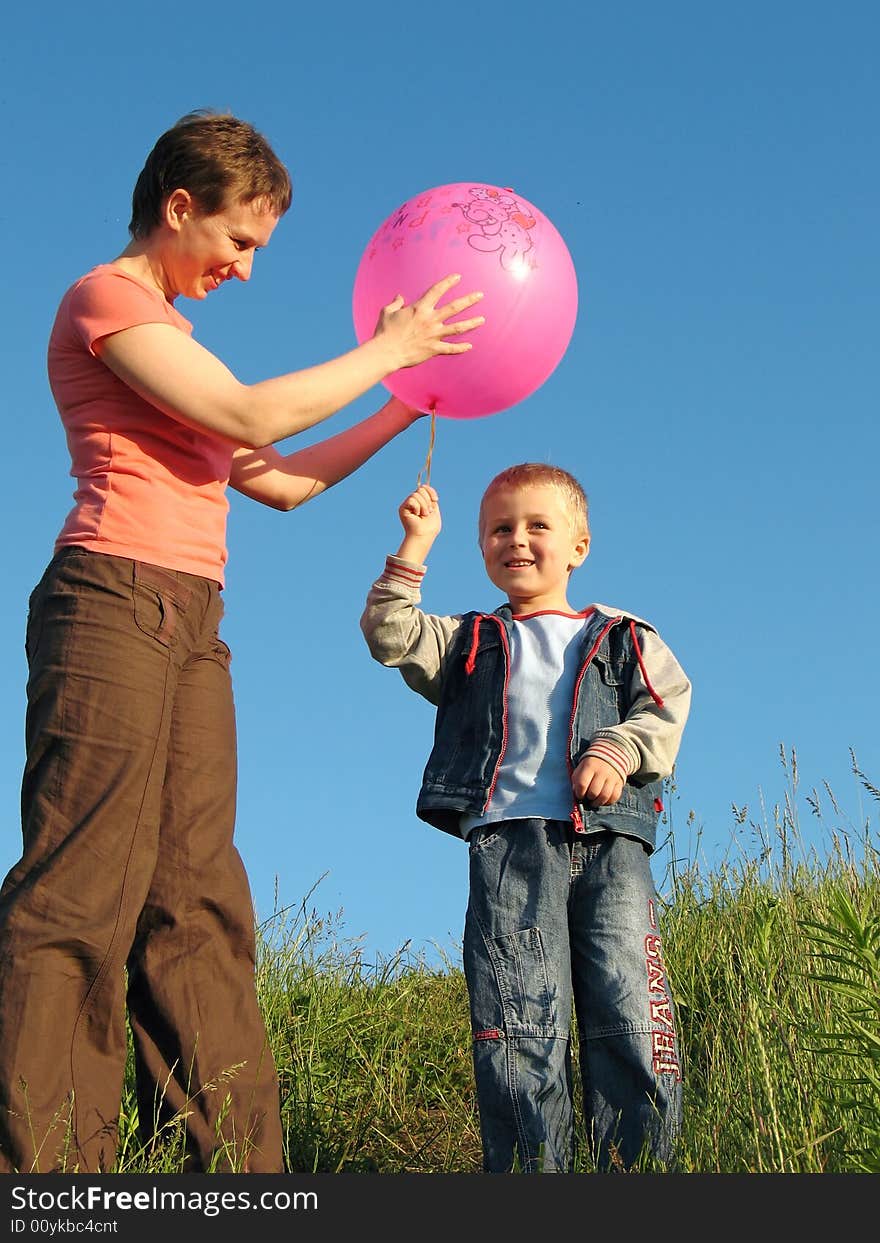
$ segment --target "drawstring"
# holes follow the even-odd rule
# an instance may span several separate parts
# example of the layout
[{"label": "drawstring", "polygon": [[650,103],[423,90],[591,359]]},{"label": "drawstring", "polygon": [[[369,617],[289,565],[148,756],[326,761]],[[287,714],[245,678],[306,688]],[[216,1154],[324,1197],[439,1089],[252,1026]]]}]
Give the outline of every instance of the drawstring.
[{"label": "drawstring", "polygon": [[483,620],[495,622],[499,628],[505,648],[507,648],[507,641],[504,623],[499,616],[492,614],[476,614],[473,623],[471,647],[465,663],[465,673],[470,676],[474,671],[479,645],[479,630],[480,624]]},{"label": "drawstring", "polygon": [[663,708],[664,704],[662,699],[656,692],[650,682],[637,638],[635,625],[634,621],[630,620],[629,626],[634,646],[642,676],[646,686],[652,698],[659,708]]},{"label": "drawstring", "polygon": [[471,675],[474,671],[476,658],[479,644],[479,627],[481,619],[481,615],[476,615],[473,622],[472,638],[471,647],[465,663],[465,671],[467,675]]}]

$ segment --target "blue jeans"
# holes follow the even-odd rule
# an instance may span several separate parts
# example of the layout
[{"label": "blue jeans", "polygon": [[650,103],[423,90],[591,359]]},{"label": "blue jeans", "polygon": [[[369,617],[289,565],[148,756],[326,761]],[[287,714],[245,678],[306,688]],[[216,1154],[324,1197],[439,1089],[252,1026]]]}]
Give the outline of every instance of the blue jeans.
[{"label": "blue jeans", "polygon": [[657,924],[657,900],[646,847],[639,841],[611,833],[583,836],[562,822],[528,818],[475,828],[469,839],[470,889],[464,936],[464,965],[470,1001],[474,1069],[486,1173],[510,1172],[517,1154],[523,1172],[571,1172],[574,1160],[574,1117],[571,1074],[572,1005],[578,1025],[581,1073],[587,1134],[598,1169],[632,1166],[643,1153],[670,1167],[681,1120],[681,1071],[671,998]]}]

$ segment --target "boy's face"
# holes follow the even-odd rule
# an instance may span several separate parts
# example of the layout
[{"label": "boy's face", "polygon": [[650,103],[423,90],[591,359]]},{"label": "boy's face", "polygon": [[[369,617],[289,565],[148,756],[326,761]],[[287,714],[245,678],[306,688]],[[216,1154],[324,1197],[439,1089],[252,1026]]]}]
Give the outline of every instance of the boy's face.
[{"label": "boy's face", "polygon": [[487,573],[493,584],[505,593],[515,613],[528,613],[545,610],[571,610],[567,600],[567,587],[570,570],[583,563],[589,551],[589,533],[573,534],[568,508],[560,491],[552,485],[531,485],[520,487],[501,486],[492,490],[483,500],[480,542]]}]

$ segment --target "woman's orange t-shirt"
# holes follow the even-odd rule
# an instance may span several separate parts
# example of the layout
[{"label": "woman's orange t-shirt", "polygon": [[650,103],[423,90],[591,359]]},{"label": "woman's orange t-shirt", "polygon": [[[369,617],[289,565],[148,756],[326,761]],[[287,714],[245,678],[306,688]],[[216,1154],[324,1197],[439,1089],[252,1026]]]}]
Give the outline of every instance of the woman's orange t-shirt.
[{"label": "woman's orange t-shirt", "polygon": [[76,545],[202,576],[223,584],[226,559],[227,487],[234,446],[220,436],[190,428],[159,411],[116,376],[95,354],[95,343],[110,334],[144,323],[165,322],[190,335],[193,326],[156,290],[112,265],[100,265],[78,280],[61,299],[48,346],[48,380],[65,429],[72,463],[70,472],[77,482],[73,506],[56,541],[56,549]]}]

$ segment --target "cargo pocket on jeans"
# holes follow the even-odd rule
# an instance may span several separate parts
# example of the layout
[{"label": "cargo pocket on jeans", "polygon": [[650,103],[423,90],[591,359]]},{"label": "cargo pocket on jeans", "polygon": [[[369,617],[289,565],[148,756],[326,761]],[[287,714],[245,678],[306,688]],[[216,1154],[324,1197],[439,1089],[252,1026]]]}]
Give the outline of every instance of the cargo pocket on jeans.
[{"label": "cargo pocket on jeans", "polygon": [[487,938],[487,947],[492,959],[500,989],[508,1036],[526,1035],[555,1036],[559,1025],[559,1017],[556,1013],[548,978],[540,928],[532,927],[508,934]]}]

